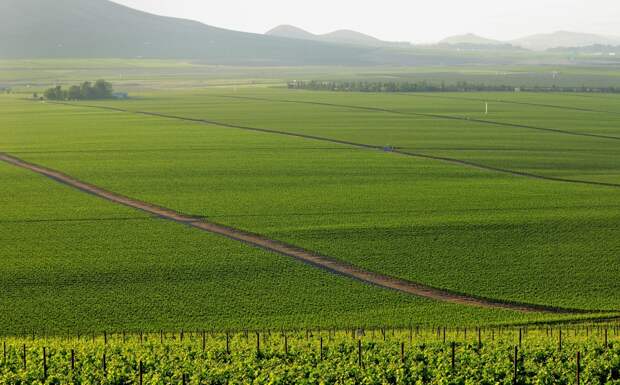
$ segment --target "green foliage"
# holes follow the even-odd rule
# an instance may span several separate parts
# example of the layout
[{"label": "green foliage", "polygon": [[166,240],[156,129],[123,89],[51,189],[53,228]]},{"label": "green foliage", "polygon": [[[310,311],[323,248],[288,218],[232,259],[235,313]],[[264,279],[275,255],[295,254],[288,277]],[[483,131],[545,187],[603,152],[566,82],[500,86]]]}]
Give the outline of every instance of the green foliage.
[{"label": "green foliage", "polygon": [[[549,334],[550,328],[524,330],[524,338],[519,345],[516,329],[486,329],[482,331],[480,345],[473,329],[465,339],[463,330],[448,329],[445,341],[432,330],[413,328],[409,330],[358,330],[354,336],[351,331],[276,332],[272,331],[229,333],[192,332],[184,331],[143,334],[107,333],[105,339],[101,333],[61,338],[13,338],[6,340],[6,359],[0,360],[0,383],[84,384],[137,384],[142,377],[142,384],[217,384],[240,383],[265,384],[503,384],[575,384],[579,366],[580,384],[620,384],[620,343],[617,335],[611,335],[606,346],[602,336],[603,329],[589,326],[589,336],[584,328],[564,328],[564,337],[560,347],[557,326],[554,335]],[[26,369],[23,365],[24,346],[26,350]],[[44,368],[43,347],[47,348]],[[452,356],[452,342],[454,342],[454,367]],[[577,366],[577,351],[581,358]]]},{"label": "green foliage", "polygon": [[61,86],[57,86],[47,89],[44,94],[45,98],[49,100],[90,100],[109,99],[113,98],[113,89],[111,83],[104,80],[98,80],[93,84],[90,82],[85,82],[80,85],[73,85],[67,90],[63,90]]}]

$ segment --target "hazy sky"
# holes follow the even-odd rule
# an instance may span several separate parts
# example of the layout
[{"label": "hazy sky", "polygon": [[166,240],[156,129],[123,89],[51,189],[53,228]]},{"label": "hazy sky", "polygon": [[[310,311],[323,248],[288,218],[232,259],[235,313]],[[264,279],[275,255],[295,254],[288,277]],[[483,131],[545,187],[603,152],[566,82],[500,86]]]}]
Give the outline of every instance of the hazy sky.
[{"label": "hazy sky", "polygon": [[388,40],[423,42],[433,42],[450,35],[472,32],[491,38],[510,39],[533,33],[567,30],[620,36],[620,0],[384,0],[380,1],[356,0],[152,0],[113,0],[119,3],[154,13],[198,20],[211,25],[244,31],[262,33],[279,24],[292,24],[316,33],[323,33],[342,28],[358,30]]}]

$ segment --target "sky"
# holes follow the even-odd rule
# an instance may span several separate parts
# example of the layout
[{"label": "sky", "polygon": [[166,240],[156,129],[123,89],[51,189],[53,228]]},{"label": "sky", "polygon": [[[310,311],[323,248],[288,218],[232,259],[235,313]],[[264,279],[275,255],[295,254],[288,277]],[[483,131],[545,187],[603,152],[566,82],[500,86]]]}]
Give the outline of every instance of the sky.
[{"label": "sky", "polygon": [[452,35],[467,33],[474,33],[490,38],[509,40],[536,33],[544,33],[562,30],[620,36],[620,0],[385,0],[379,1],[349,0],[143,0],[113,0],[118,3],[157,14],[193,19],[215,26],[248,32],[263,33],[279,24],[291,24],[315,33],[325,33],[338,29],[351,29],[370,34],[384,40],[423,43],[431,43]]}]

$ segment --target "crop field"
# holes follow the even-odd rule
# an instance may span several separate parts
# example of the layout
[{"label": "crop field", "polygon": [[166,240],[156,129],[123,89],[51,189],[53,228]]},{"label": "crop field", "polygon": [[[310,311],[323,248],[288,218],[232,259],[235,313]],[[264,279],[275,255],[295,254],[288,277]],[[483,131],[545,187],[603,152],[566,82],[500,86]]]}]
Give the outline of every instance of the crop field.
[{"label": "crop field", "polygon": [[[227,227],[312,252],[366,272],[421,285],[458,297],[450,303],[404,294],[316,268],[251,242],[246,244],[106,200],[12,164],[0,162],[1,289],[0,329],[2,334],[140,330],[340,328],[421,325],[463,326],[514,324],[612,317],[620,312],[620,107],[620,96],[600,94],[467,93],[403,94],[339,93],[289,90],[278,84],[273,68],[258,78],[233,79],[240,69],[231,68],[216,77],[217,87],[186,86],[198,71],[195,64],[174,67],[180,73],[173,76],[165,63],[152,63],[159,78],[141,79],[144,68],[133,69],[131,100],[57,103],[28,100],[31,88],[0,96],[0,152],[55,171],[113,194],[168,209],[199,221]],[[484,300],[499,308],[468,306],[458,296]],[[43,84],[48,82],[54,68],[33,65]],[[528,307],[529,312],[505,309],[506,305]],[[95,65],[84,72],[102,71]]]},{"label": "crop field", "polygon": [[492,328],[473,329],[459,328],[357,329],[353,330],[245,331],[234,333],[216,333],[208,331],[182,331],[139,334],[107,333],[52,337],[38,336],[4,339],[3,344],[4,354],[0,363],[0,381],[4,383],[88,384],[217,384],[240,383],[265,384],[319,383],[358,384],[444,384],[448,383],[503,384],[617,384],[620,380],[620,353],[618,325],[592,324],[570,327]]},{"label": "crop field", "polygon": [[[3,334],[40,333],[61,334],[67,331],[136,330],[174,329],[178,327],[219,329],[314,327],[351,327],[360,325],[457,324],[485,324],[539,321],[550,317],[537,314],[523,314],[506,310],[480,309],[436,302],[378,289],[321,271],[283,257],[146,215],[90,196],[2,163],[0,167],[2,211],[0,253],[3,257],[0,284],[2,288],[0,326]],[[568,316],[557,316],[551,318],[562,319]]]}]

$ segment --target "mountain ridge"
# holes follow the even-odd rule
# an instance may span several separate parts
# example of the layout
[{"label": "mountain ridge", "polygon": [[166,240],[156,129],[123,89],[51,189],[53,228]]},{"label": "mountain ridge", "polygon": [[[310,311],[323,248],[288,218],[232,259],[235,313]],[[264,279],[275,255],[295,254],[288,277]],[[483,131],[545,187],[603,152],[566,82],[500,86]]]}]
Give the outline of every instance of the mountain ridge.
[{"label": "mountain ridge", "polygon": [[0,58],[175,58],[208,60],[220,64],[290,65],[299,64],[364,64],[367,50],[359,47],[345,47],[330,43],[310,41],[294,42],[280,37],[234,31],[211,26],[195,21],[155,15],[137,10],[106,0],[1,0],[0,8]]},{"label": "mountain ridge", "polygon": [[616,45],[620,44],[620,37],[613,37],[589,33],[566,31],[556,31],[554,32],[529,35],[521,38],[510,41],[510,43],[528,49],[539,51],[557,48],[582,47],[593,45]]},{"label": "mountain ridge", "polygon": [[503,45],[507,43],[499,40],[491,39],[484,37],[471,33],[466,34],[458,35],[451,36],[443,39],[437,44],[452,44],[450,45],[459,44],[464,44],[487,45]]},{"label": "mountain ridge", "polygon": [[308,40],[317,41],[328,43],[357,45],[374,47],[381,46],[396,46],[411,45],[408,43],[383,41],[373,36],[349,29],[340,29],[324,34],[315,34],[301,28],[292,25],[284,24],[271,29],[264,34],[267,36],[275,36],[285,38]]}]

